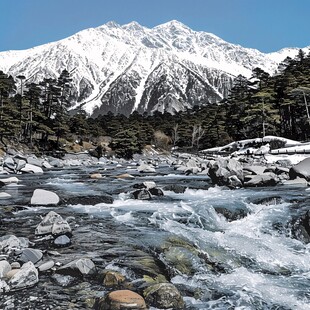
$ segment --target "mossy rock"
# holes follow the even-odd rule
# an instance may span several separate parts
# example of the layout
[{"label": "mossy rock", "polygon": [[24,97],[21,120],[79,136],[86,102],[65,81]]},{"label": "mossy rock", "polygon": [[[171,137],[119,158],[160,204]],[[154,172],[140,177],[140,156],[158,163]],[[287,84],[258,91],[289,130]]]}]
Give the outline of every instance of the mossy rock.
[{"label": "mossy rock", "polygon": [[144,295],[146,303],[150,306],[162,309],[184,309],[184,302],[182,297],[179,291],[173,284],[169,283],[159,283],[161,284],[156,284],[149,287],[144,291]]}]

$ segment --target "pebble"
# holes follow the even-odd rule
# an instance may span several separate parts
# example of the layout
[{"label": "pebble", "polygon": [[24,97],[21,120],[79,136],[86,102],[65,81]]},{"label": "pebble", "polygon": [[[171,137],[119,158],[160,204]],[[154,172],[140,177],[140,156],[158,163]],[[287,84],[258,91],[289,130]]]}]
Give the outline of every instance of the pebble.
[{"label": "pebble", "polygon": [[21,266],[19,262],[12,262],[11,264],[11,268],[14,269],[19,269]]},{"label": "pebble", "polygon": [[39,267],[38,265],[38,270],[41,272],[46,271],[54,267],[55,263],[53,260],[49,260],[51,261],[48,261],[44,263],[42,263]]},{"label": "pebble", "polygon": [[62,246],[67,246],[71,244],[71,241],[69,237],[65,235],[61,235],[59,236],[54,240],[54,244],[57,246],[61,247]]}]

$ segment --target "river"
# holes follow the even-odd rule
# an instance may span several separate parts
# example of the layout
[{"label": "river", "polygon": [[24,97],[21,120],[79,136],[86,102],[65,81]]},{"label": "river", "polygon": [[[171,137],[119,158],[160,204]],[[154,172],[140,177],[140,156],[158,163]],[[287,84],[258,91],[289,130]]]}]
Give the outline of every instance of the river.
[{"label": "river", "polygon": [[[161,274],[179,289],[184,299],[187,309],[269,309],[278,310],[298,309],[303,310],[310,309],[310,245],[292,238],[289,225],[291,218],[303,209],[309,209],[310,193],[305,187],[275,187],[232,190],[211,185],[209,177],[179,174],[167,164],[161,164],[154,173],[145,174],[137,173],[135,165],[111,163],[101,166],[55,169],[40,175],[19,175],[19,184],[10,186],[5,190],[13,197],[0,200],[2,222],[0,229],[0,235],[13,234],[35,240],[34,231],[43,216],[52,209],[67,219],[73,231],[72,246],[56,249],[59,256],[53,256],[44,245],[37,245],[46,251],[45,257],[49,256],[60,264],[64,264],[76,258],[87,256],[93,260],[98,269],[110,269],[120,271],[130,282],[137,284],[146,275],[154,279]],[[0,309],[90,309],[89,299],[103,296],[107,289],[93,279],[57,279],[57,275],[51,272],[40,275],[40,281],[36,286],[1,296]],[[81,205],[61,205],[53,208],[29,206],[30,197],[36,187],[55,191],[61,197],[94,196],[108,193],[114,197],[113,204]],[[187,188],[183,194],[164,189],[164,196],[145,201],[131,198],[132,184],[155,180],[158,187],[163,188],[168,185],[181,185]],[[228,220],[218,210],[240,214],[237,219]],[[105,177],[97,180],[88,178],[91,172],[99,172]],[[114,178],[121,173],[131,173],[135,179]]]}]

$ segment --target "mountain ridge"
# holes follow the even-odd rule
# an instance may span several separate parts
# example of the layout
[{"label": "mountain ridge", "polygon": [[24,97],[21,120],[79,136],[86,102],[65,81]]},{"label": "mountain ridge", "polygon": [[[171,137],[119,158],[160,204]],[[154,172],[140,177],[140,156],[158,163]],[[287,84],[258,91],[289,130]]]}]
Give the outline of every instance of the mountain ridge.
[{"label": "mountain ridge", "polygon": [[85,29],[65,39],[37,46],[27,50],[0,52],[0,70],[15,76],[22,74],[26,76],[30,82],[37,82],[46,77],[55,78],[64,68],[71,72],[75,87],[74,91],[76,100],[75,107],[82,105],[89,114],[94,116],[108,112],[129,114],[135,111],[151,113],[155,111],[167,111],[171,113],[198,105],[217,102],[226,96],[233,82],[234,77],[240,74],[249,77],[256,66],[272,74],[276,71],[278,64],[288,56],[294,57],[300,48],[293,48],[283,49],[278,52],[265,54],[255,49],[251,49],[227,42],[213,34],[201,31],[195,31],[178,21],[173,20],[152,28],[142,26],[136,22],[120,25],[114,22],[109,22],[99,27]]}]

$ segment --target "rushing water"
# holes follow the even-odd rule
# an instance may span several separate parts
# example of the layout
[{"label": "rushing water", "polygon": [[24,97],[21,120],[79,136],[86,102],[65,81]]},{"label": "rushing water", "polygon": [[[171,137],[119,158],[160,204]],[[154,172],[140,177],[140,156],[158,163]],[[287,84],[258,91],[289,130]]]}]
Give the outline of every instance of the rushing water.
[{"label": "rushing water", "polygon": [[[187,309],[310,309],[310,246],[290,237],[290,231],[287,225],[299,208],[308,208],[310,191],[299,187],[282,187],[230,190],[210,185],[208,177],[179,175],[166,164],[157,168],[157,173],[152,175],[137,174],[134,166],[117,167],[115,163],[103,166],[56,170],[40,175],[21,175],[19,186],[10,186],[6,191],[13,196],[8,200],[0,200],[1,206],[16,205],[12,213],[6,213],[0,230],[0,234],[10,233],[34,239],[34,230],[40,219],[50,208],[38,208],[28,207],[28,202],[34,188],[43,188],[55,191],[62,197],[108,193],[114,197],[114,204],[80,205],[68,205],[52,208],[68,220],[73,230],[72,247],[57,249],[62,255],[56,258],[61,264],[86,255],[92,258],[98,267],[118,270],[131,280],[136,281],[146,273],[153,275],[151,270],[136,265],[148,255],[158,263],[158,272],[166,273],[183,294]],[[4,296],[0,302],[1,309],[64,309],[86,309],[85,297],[80,296],[92,290],[97,298],[104,293],[104,288],[93,282],[74,283],[68,288],[64,289],[55,282],[52,275],[43,275],[36,287],[27,289],[26,292]],[[186,192],[178,194],[171,191],[165,191],[163,197],[147,201],[130,199],[129,192],[133,190],[132,184],[153,180],[160,187],[171,184],[179,184],[187,187]],[[225,208],[229,210],[245,210],[249,215],[230,222],[222,215],[215,211],[219,208]],[[89,172],[99,171],[106,177],[98,180],[88,179]],[[113,176],[124,172],[135,174],[135,179],[118,179]],[[32,296],[32,302],[26,301],[26,296]]]}]

